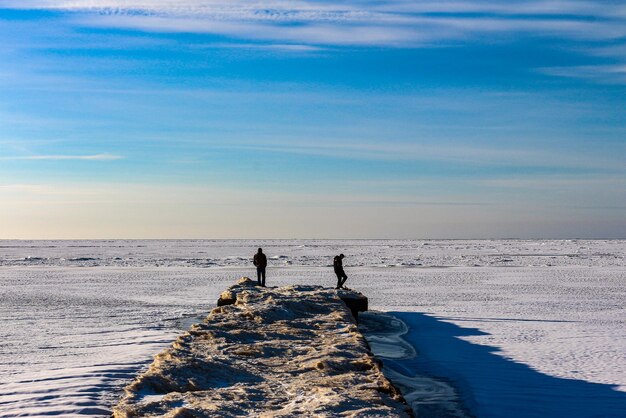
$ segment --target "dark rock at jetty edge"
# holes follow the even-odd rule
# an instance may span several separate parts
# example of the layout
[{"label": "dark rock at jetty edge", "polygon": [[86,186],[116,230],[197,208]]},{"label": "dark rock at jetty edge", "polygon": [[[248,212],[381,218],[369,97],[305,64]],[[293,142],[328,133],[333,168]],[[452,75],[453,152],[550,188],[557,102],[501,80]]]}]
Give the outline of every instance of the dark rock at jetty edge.
[{"label": "dark rock at jetty edge", "polygon": [[379,362],[374,358],[351,313],[340,297],[349,295],[350,291],[336,291],[314,286],[291,286],[279,288],[261,288],[245,277],[223,293],[221,299],[230,303],[214,309],[203,323],[195,325],[173,343],[172,347],[157,355],[149,369],[126,388],[124,397],[114,409],[114,417],[146,416],[195,417],[261,416],[266,417],[309,416],[383,417],[410,417],[411,412],[396,388],[383,376]]}]

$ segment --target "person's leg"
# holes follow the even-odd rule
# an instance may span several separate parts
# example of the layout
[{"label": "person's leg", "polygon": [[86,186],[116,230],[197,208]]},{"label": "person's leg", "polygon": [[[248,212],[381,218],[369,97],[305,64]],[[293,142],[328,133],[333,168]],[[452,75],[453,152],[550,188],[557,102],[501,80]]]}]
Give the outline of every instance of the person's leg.
[{"label": "person's leg", "polygon": [[337,282],[336,289],[339,289],[341,286],[341,277],[340,273],[336,272],[337,278]]},{"label": "person's leg", "polygon": [[340,287],[344,287],[343,286],[345,283],[347,279],[347,274],[346,276],[345,271],[342,275],[342,279],[341,282]]},{"label": "person's leg", "polygon": [[262,269],[257,267],[257,277],[258,285],[262,285],[261,279]]},{"label": "person's leg", "polygon": [[266,270],[264,267],[262,270],[262,284],[261,284],[264,288],[265,286],[266,274]]}]

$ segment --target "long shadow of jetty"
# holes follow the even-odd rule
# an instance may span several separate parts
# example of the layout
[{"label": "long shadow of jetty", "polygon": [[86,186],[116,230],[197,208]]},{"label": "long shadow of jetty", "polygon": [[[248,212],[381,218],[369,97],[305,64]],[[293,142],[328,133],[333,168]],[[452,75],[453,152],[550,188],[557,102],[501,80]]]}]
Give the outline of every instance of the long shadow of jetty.
[{"label": "long shadow of jetty", "polygon": [[507,359],[497,354],[500,350],[496,347],[474,344],[459,338],[489,334],[474,328],[464,328],[421,313],[388,312],[408,325],[408,332],[402,336],[418,350],[417,356],[395,363],[406,370],[445,379],[453,384],[459,392],[465,405],[473,415],[480,418],[489,417],[566,417],[570,418],[605,417],[626,418],[626,393],[618,391],[616,386],[550,376],[537,371],[527,365]]}]

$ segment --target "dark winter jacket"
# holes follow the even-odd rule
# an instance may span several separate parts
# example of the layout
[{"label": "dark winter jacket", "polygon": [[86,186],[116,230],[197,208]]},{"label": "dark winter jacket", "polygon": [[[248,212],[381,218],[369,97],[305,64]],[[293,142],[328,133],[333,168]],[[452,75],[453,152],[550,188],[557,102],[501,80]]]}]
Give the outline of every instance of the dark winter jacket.
[{"label": "dark winter jacket", "polygon": [[345,270],[343,270],[342,257],[338,256],[335,256],[333,262],[334,271],[337,273],[341,273]]},{"label": "dark winter jacket", "polygon": [[267,264],[267,259],[264,253],[256,253],[254,256],[253,261],[254,265],[258,268],[266,268]]}]

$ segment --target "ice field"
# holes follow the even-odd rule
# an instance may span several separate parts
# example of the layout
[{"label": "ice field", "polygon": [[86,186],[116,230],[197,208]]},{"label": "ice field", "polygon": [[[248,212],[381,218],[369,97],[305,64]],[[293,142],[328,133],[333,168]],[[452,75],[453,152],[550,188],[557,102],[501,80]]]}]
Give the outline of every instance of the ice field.
[{"label": "ice field", "polygon": [[402,358],[391,352],[393,370],[405,378],[427,375],[452,386],[469,414],[480,417],[523,416],[626,417],[626,241],[523,241],[519,240],[367,241],[274,240],[270,241],[0,241],[0,416],[108,414],[122,387],[182,330],[212,309],[220,292],[239,277],[255,275],[251,259],[257,247],[262,246],[269,259],[267,283],[271,286],[295,283],[335,286],[331,257],[341,252],[346,254],[347,285],[369,296],[371,309],[390,312],[405,323],[408,331],[401,337],[415,348],[417,355]]}]

